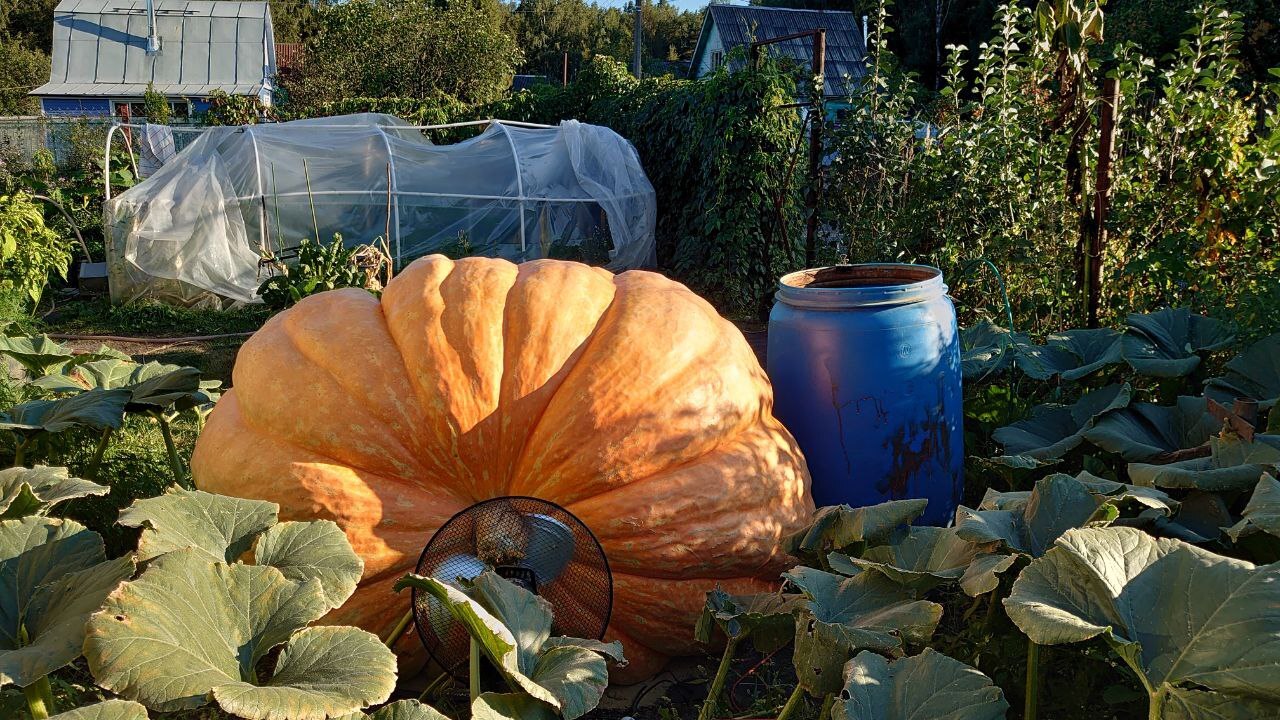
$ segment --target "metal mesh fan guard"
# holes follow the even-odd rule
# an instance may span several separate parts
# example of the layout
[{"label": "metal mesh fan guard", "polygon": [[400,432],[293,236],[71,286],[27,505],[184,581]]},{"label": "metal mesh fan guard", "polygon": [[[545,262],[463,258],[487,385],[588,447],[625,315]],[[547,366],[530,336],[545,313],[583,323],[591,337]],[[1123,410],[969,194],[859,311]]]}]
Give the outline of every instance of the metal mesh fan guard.
[{"label": "metal mesh fan guard", "polygon": [[[550,579],[539,577],[535,592],[551,604],[553,615],[552,635],[602,639],[610,618],[613,595],[612,577],[603,549],[590,529],[569,511],[549,501],[531,497],[513,496],[484,500],[461,511],[444,523],[429,540],[418,562],[415,573],[455,584],[457,576],[473,577],[484,569],[495,569],[479,561],[478,554],[495,549],[477,547],[519,536],[542,538],[544,542],[530,542],[521,566],[536,569],[523,575],[554,575]],[[469,635],[447,610],[423,591],[412,590],[414,624],[422,642],[432,659],[454,678],[464,679],[469,652]],[[567,562],[545,541],[572,537],[572,553]]]}]

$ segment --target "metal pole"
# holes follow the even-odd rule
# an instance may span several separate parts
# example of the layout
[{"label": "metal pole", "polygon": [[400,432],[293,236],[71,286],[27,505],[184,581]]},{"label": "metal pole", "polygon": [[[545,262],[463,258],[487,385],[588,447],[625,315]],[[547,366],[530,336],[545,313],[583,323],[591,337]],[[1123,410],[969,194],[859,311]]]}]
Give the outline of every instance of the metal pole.
[{"label": "metal pole", "polygon": [[569,54],[566,50],[563,54],[562,65],[562,86],[567,86],[569,81]]},{"label": "metal pole", "polygon": [[818,205],[820,194],[820,180],[823,139],[823,129],[825,122],[825,59],[826,43],[825,28],[814,31],[812,68],[814,77],[814,85],[810,92],[814,95],[810,99],[810,131],[809,186],[806,201],[808,212],[806,232],[805,257],[806,267],[813,267],[816,263],[816,236],[818,220]]},{"label": "metal pole", "polygon": [[1117,78],[1108,78],[1103,81],[1100,111],[1100,132],[1099,155],[1096,174],[1093,223],[1089,247],[1086,257],[1087,271],[1087,315],[1089,328],[1098,327],[1101,301],[1102,263],[1107,239],[1107,218],[1109,211],[1111,188],[1111,173],[1114,150],[1115,125],[1119,92]]},{"label": "metal pole", "polygon": [[644,0],[635,0],[635,12],[633,38],[634,42],[633,75],[639,80],[642,76],[642,49],[643,29],[642,25]]}]

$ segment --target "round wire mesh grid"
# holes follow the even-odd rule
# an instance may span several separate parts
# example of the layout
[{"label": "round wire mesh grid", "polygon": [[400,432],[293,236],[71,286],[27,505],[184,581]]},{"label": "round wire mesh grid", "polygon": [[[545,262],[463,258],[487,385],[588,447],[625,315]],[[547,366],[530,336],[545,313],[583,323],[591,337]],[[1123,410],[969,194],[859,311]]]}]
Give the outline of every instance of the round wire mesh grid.
[{"label": "round wire mesh grid", "polygon": [[[480,502],[451,517],[431,538],[417,563],[416,574],[430,576],[460,587],[459,578],[470,579],[490,569],[536,592],[551,604],[553,615],[552,636],[602,639],[611,615],[613,588],[608,562],[597,539],[577,517],[554,503],[531,497],[503,497]],[[412,594],[415,627],[430,656],[442,669],[459,679],[466,676],[469,651],[469,634],[438,601],[415,589]]]}]

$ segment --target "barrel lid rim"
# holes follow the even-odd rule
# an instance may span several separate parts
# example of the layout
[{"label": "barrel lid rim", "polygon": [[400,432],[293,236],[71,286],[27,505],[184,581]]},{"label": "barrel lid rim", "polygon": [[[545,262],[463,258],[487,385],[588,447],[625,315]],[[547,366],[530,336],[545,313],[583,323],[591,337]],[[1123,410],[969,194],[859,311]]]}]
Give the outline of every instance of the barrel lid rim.
[{"label": "barrel lid rim", "polygon": [[[836,308],[861,307],[880,305],[898,305],[928,300],[945,295],[948,289],[944,282],[941,270],[929,265],[903,263],[862,263],[806,269],[787,274],[780,278],[776,295],[777,301],[796,306]],[[839,282],[856,278],[862,281],[852,286],[814,286],[813,282]],[[876,284],[877,275],[883,277],[888,281]]]}]

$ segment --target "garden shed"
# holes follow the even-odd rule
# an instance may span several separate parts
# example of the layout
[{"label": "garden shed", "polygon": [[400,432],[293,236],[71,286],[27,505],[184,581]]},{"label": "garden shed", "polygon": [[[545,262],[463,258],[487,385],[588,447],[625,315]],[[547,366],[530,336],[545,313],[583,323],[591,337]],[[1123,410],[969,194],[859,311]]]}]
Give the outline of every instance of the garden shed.
[{"label": "garden shed", "polygon": [[261,281],[260,260],[297,246],[304,237],[327,240],[340,233],[346,245],[369,244],[384,247],[397,269],[426,254],[481,255],[521,261],[543,258],[575,259],[621,271],[655,263],[656,196],[632,144],[609,129],[568,120],[554,127],[487,120],[477,136],[449,145],[433,145],[418,128],[389,115],[361,114],[275,124],[209,128],[150,178],[105,204],[112,299],[122,301],[148,296],[185,304],[211,300],[254,302]]},{"label": "garden shed", "polygon": [[142,101],[148,86],[169,100],[175,117],[188,117],[207,109],[210,95],[217,92],[257,98],[265,104],[271,104],[276,67],[275,46],[270,9],[267,2],[226,2],[202,0],[61,0],[54,10],[50,81],[30,93],[40,98],[45,116],[115,116],[135,117],[143,114]]}]

